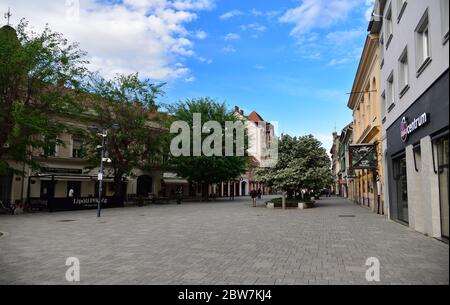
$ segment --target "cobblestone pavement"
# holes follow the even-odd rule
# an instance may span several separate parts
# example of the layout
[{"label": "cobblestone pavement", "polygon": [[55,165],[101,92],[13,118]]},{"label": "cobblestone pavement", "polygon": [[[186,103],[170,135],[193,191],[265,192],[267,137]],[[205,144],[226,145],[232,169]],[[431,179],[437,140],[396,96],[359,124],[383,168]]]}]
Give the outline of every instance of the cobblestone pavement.
[{"label": "cobblestone pavement", "polygon": [[[94,211],[84,211],[32,214],[16,216],[0,215],[0,231],[5,233],[0,239],[0,284],[65,284],[66,257],[78,257],[81,267],[81,284],[369,284],[365,279],[367,257],[377,257],[381,264],[381,284],[449,284],[449,245],[420,234],[342,199],[332,198],[319,201],[316,208],[305,210],[292,210],[266,209],[261,200],[257,208],[250,207],[250,199],[238,199],[234,202],[222,201],[211,203],[191,203],[103,210],[103,218],[97,219]],[[343,215],[356,217],[339,217]]]}]

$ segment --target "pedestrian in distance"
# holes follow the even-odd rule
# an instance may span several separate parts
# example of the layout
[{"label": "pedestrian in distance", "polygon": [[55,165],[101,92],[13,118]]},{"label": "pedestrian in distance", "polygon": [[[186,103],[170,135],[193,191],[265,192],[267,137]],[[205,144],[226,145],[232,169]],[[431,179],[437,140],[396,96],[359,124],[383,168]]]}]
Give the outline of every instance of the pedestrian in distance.
[{"label": "pedestrian in distance", "polygon": [[252,199],[252,206],[255,207],[256,207],[256,199],[258,195],[258,192],[256,190],[252,190],[250,193],[250,195]]},{"label": "pedestrian in distance", "polygon": [[257,192],[258,199],[261,199],[262,197],[262,191],[260,187]]}]

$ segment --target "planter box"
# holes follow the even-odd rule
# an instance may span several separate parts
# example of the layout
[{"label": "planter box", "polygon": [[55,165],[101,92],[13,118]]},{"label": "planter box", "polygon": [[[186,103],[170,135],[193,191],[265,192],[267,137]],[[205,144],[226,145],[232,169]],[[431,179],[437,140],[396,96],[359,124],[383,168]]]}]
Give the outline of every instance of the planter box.
[{"label": "planter box", "polygon": [[[312,208],[313,207],[313,203],[298,203],[297,209],[302,209],[300,210]],[[271,202],[268,202],[266,205],[266,207],[271,209],[280,208],[280,209],[283,207],[275,207],[275,204]],[[292,207],[287,206],[286,208],[291,209],[295,209],[295,205],[294,207],[290,206]]]}]

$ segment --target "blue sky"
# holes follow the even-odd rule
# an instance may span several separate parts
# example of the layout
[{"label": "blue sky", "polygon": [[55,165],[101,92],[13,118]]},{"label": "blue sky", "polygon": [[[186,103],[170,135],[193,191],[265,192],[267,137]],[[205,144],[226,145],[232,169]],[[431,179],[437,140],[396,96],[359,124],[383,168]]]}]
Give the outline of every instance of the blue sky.
[{"label": "blue sky", "polygon": [[227,103],[231,107],[238,105],[247,112],[255,110],[267,120],[279,122],[279,131],[293,135],[313,134],[323,141],[326,148],[331,147],[331,134],[336,126],[338,131],[351,121],[351,113],[346,104],[366,35],[367,22],[367,12],[371,10],[372,0],[122,0],[67,0],[1,0],[0,11],[6,11],[9,5],[13,12],[13,23],[24,17],[38,30],[48,23],[52,29],[61,32],[71,40],[80,42],[81,48],[88,51],[92,69],[101,71],[108,78],[116,73],[130,73],[138,71],[142,77],[148,77],[158,82],[167,82],[166,95],[159,101],[169,103],[188,98],[208,96]]},{"label": "blue sky", "polygon": [[[291,34],[295,24],[279,21],[285,12],[300,5],[302,1],[248,1],[230,0],[219,2],[213,11],[202,12],[198,20],[188,26],[193,29],[206,29],[208,37],[196,44],[196,54],[213,61],[209,65],[189,57],[187,65],[192,69],[195,81],[178,81],[168,86],[166,100],[171,101],[188,97],[211,96],[224,101],[230,106],[238,105],[247,111],[255,110],[268,120],[279,121],[279,131],[295,135],[312,133],[322,140],[328,149],[331,144],[331,134],[335,127],[339,130],[351,121],[351,112],[346,106],[348,97],[346,93],[350,91],[355,73],[366,35],[367,23],[365,15],[367,8],[365,1],[361,1],[350,10],[345,18],[329,26],[319,26],[298,35]],[[226,20],[219,17],[231,11],[241,12]],[[235,39],[226,39],[227,35]]]}]

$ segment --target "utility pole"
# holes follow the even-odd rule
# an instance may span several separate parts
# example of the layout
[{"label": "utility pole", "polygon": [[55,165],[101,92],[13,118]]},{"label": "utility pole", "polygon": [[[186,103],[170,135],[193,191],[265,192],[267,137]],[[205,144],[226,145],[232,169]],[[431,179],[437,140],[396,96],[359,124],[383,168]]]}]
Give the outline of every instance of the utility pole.
[{"label": "utility pole", "polygon": [[103,179],[104,165],[103,167],[104,156],[104,152],[105,140],[107,136],[107,132],[104,128],[103,130],[100,136],[101,136],[102,141],[101,148],[101,153],[100,170],[98,174],[99,189],[98,198],[97,213],[97,217],[101,217],[101,207],[102,193]]}]

